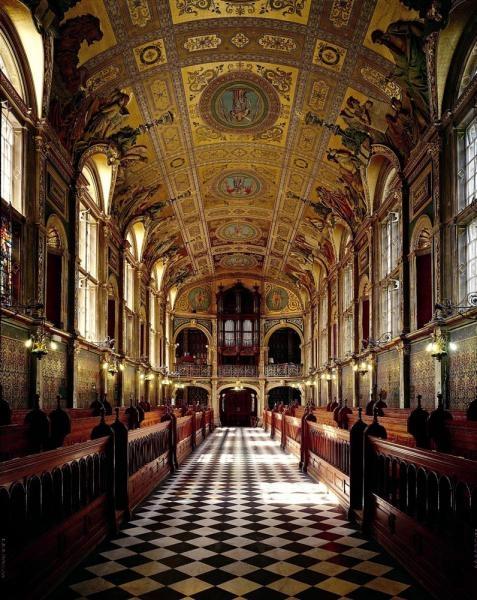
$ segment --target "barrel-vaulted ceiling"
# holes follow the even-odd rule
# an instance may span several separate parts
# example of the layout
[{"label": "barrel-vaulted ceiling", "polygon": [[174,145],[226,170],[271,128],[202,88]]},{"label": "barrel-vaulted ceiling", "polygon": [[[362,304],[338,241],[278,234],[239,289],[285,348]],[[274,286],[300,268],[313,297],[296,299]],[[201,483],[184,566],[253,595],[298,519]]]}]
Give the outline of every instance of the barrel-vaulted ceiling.
[{"label": "barrel-vaulted ceiling", "polygon": [[[152,263],[162,257],[169,261],[168,282],[172,284],[222,273],[249,273],[309,284],[315,261],[333,261],[333,231],[343,223],[352,224],[366,208],[361,171],[369,155],[371,143],[387,141],[405,153],[405,140],[399,140],[396,122],[400,114],[392,98],[401,99],[401,86],[393,73],[399,49],[393,52],[390,44],[378,42],[375,32],[420,16],[406,7],[413,1],[407,0],[79,0],[66,12],[56,49],[63,75],[69,74],[60,57],[72,49],[74,39],[81,44],[76,70],[87,93],[100,98],[100,109],[87,126],[83,142],[106,132],[123,148],[121,165],[112,209],[123,225],[137,218],[144,219],[148,235],[144,258]],[[99,18],[96,25],[87,15]],[[172,123],[164,114],[172,113]]]}]

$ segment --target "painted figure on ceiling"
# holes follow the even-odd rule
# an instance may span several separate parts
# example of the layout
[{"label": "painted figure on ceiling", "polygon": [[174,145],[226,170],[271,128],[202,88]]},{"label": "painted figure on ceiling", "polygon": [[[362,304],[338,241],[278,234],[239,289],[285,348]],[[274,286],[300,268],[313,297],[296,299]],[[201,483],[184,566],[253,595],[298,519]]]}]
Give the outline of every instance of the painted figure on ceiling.
[{"label": "painted figure on ceiling", "polygon": [[421,128],[426,127],[429,111],[429,98],[427,76],[426,56],[424,49],[425,41],[429,31],[424,24],[418,21],[408,21],[400,20],[390,24],[385,32],[379,29],[372,32],[372,42],[386,46],[392,54],[396,65],[390,77],[398,83],[408,95],[414,107],[414,114]]},{"label": "painted figure on ceiling", "polygon": [[95,16],[88,14],[68,20],[59,27],[59,34],[55,41],[55,64],[58,68],[60,74],[64,85],[69,92],[74,94],[82,87],[86,80],[87,72],[84,67],[78,67],[79,63],[79,58],[78,53],[84,41],[89,45],[101,40],[103,36],[100,26],[100,20]]},{"label": "painted figure on ceiling", "polygon": [[106,139],[129,113],[127,106],[130,100],[130,96],[117,88],[108,99],[101,105],[99,109],[91,118],[85,128],[85,132],[83,137],[83,141],[88,141],[92,139]]},{"label": "painted figure on ceiling", "polygon": [[233,101],[232,108],[229,113],[230,120],[240,122],[244,120],[251,121],[250,116],[251,106],[247,96],[247,90],[241,88],[237,88],[233,90]]}]

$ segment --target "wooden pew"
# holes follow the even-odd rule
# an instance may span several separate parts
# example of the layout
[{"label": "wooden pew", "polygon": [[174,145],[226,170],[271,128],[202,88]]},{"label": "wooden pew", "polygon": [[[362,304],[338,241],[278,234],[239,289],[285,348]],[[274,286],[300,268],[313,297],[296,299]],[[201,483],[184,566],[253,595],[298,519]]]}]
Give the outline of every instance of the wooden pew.
[{"label": "wooden pew", "polygon": [[[22,424],[25,416],[29,411],[15,411],[15,420],[18,421],[22,416],[22,420],[18,423],[0,427],[0,460],[8,460],[14,458],[31,454],[31,450],[28,439],[28,427]],[[90,439],[92,429],[97,425],[99,417],[91,415],[90,409],[66,409],[71,418],[71,432],[66,437],[63,445],[66,446],[86,441]],[[164,408],[159,408],[146,413],[143,421],[140,427],[148,427],[160,422],[164,412]],[[126,408],[121,406],[119,415],[122,423],[127,424]],[[115,415],[110,415],[105,417],[106,423],[110,425],[115,421]]]},{"label": "wooden pew", "polygon": [[477,462],[432,451],[406,448],[388,441],[369,438],[367,442],[365,468],[365,516],[364,525],[381,544],[405,566],[422,585],[438,598],[474,599],[477,586],[477,571],[475,567],[475,532],[477,528]]},{"label": "wooden pew", "polygon": [[[44,598],[99,543],[108,535],[115,532],[120,521],[130,513],[174,467],[172,457],[175,453],[175,440],[181,463],[192,450],[192,422],[198,419],[202,426],[202,437],[208,433],[213,417],[211,410],[178,418],[177,429],[174,418],[129,432],[124,425],[114,425],[114,445],[111,437],[105,437],[3,462],[0,466],[0,536],[5,542],[6,551],[2,584],[2,598],[13,600],[20,598]],[[27,564],[28,577],[24,576]],[[100,421],[95,417],[95,426]]]},{"label": "wooden pew", "polygon": [[101,541],[106,535],[114,530],[115,520],[112,491],[114,462],[109,437],[5,462],[0,465],[1,535],[6,544],[5,569],[4,578],[5,598],[45,597],[67,571],[71,569]]},{"label": "wooden pew", "polygon": [[170,420],[150,426],[128,431],[128,487],[129,509],[133,510],[170,472],[170,457],[169,436]]},{"label": "wooden pew", "polygon": [[190,415],[176,418],[176,453],[178,466],[182,464],[192,451],[193,448],[192,443],[192,438],[193,430],[192,421],[193,417]]},{"label": "wooden pew", "polygon": [[323,424],[309,421],[306,424],[307,430],[306,435],[308,436],[307,445],[306,470],[312,477],[328,486],[337,497],[342,507],[347,511],[351,509],[350,494],[350,459],[351,451],[349,431]]},{"label": "wooden pew", "polygon": [[295,416],[284,415],[283,420],[284,435],[283,448],[296,456],[300,461],[301,453],[301,428],[302,424],[301,419]]}]

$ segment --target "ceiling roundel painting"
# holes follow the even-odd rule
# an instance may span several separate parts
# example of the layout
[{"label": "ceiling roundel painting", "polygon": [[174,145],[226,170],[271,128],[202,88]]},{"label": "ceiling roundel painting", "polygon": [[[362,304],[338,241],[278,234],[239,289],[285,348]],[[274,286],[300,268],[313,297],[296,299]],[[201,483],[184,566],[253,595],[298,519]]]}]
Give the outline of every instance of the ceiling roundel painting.
[{"label": "ceiling roundel painting", "polygon": [[222,268],[234,269],[238,268],[242,269],[249,268],[255,268],[258,264],[256,259],[252,256],[245,254],[234,253],[236,254],[228,254],[223,257],[219,263]]},{"label": "ceiling roundel painting", "polygon": [[209,309],[211,301],[210,290],[204,287],[196,287],[189,292],[188,296],[189,304],[192,310],[202,311],[206,311]]},{"label": "ceiling roundel painting", "polygon": [[231,242],[249,242],[259,237],[260,233],[256,227],[246,222],[230,222],[220,227],[217,231],[217,235],[221,240]]},{"label": "ceiling roundel painting", "polygon": [[241,72],[233,72],[218,77],[211,82],[204,91],[199,102],[199,110],[205,122],[213,128],[222,131],[257,133],[271,127],[275,122],[280,112],[280,101],[278,95],[273,87],[267,80],[253,73]]},{"label": "ceiling roundel painting", "polygon": [[289,298],[288,292],[283,288],[275,286],[271,288],[266,296],[266,305],[268,310],[272,312],[285,310],[288,304]]},{"label": "ceiling roundel painting", "polygon": [[233,171],[219,178],[216,184],[216,192],[221,196],[228,199],[236,199],[238,200],[252,198],[256,197],[262,189],[261,181],[253,175],[245,171]]}]

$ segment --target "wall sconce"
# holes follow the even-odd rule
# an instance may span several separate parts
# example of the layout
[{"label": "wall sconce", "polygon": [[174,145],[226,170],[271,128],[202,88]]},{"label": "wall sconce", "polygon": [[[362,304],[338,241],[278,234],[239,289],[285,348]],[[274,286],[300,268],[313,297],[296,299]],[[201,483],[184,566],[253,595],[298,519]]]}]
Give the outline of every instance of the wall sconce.
[{"label": "wall sconce", "polygon": [[359,362],[355,362],[352,367],[354,372],[358,372],[359,374],[363,376],[365,375],[372,370],[372,364],[365,360],[363,360],[358,363]]},{"label": "wall sconce", "polygon": [[152,381],[154,378],[154,374],[150,373],[149,373],[145,375],[144,380],[147,381]]},{"label": "wall sconce", "polygon": [[313,385],[314,382],[313,381],[311,378],[308,378],[305,382],[304,381],[305,385],[309,387]]},{"label": "wall sconce", "polygon": [[440,331],[436,331],[433,335],[433,341],[429,343],[426,347],[426,351],[430,353],[432,357],[439,361],[448,354],[449,351],[453,352],[457,350],[457,345],[453,342],[448,342],[446,338]]},{"label": "wall sconce", "polygon": [[170,385],[172,382],[166,375],[165,379],[163,379],[161,383],[163,384],[161,385]]},{"label": "wall sconce", "polygon": [[33,355],[40,360],[49,353],[49,350],[56,350],[58,347],[57,343],[53,340],[50,337],[44,330],[43,324],[42,323],[37,332],[31,335],[29,339],[25,341],[24,346],[28,349],[30,349]]}]

